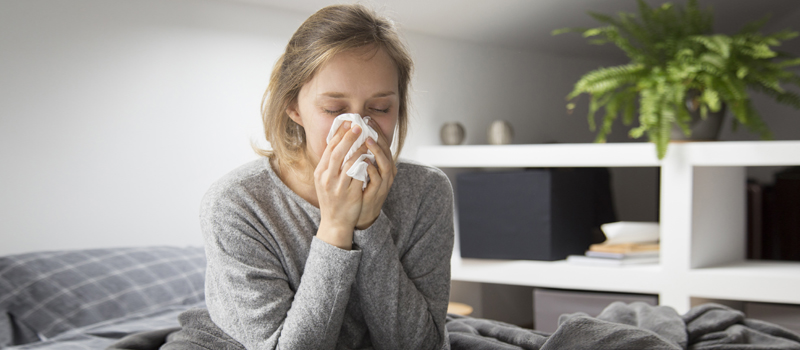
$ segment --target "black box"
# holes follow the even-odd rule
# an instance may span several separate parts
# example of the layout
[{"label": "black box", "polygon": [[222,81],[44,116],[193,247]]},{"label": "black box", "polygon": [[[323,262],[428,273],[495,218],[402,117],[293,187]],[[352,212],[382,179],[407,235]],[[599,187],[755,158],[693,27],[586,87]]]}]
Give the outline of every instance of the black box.
[{"label": "black box", "polygon": [[551,261],[564,259],[570,254],[583,254],[593,242],[593,231],[603,223],[616,221],[615,215],[611,201],[610,178],[608,170],[604,168],[555,168],[551,169],[530,169],[507,172],[484,172],[462,173],[457,176],[457,201],[461,256],[468,258],[543,260]]}]

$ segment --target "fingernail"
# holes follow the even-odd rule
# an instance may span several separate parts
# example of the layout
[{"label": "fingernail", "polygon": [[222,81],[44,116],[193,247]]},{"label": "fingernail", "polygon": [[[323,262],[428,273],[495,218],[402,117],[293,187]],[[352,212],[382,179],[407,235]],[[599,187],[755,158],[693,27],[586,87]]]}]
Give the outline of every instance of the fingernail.
[{"label": "fingernail", "polygon": [[358,134],[361,132],[361,127],[360,127],[357,125],[355,126],[351,129],[353,133]]},{"label": "fingernail", "polygon": [[367,141],[368,144],[373,145],[375,144],[375,142],[372,138],[368,138]]}]

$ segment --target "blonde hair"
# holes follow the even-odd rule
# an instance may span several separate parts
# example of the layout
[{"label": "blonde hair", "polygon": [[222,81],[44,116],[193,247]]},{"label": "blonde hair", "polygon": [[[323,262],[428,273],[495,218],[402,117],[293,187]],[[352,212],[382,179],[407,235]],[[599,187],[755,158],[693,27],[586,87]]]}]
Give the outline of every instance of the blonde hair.
[{"label": "blonde hair", "polygon": [[273,69],[268,87],[263,97],[261,110],[265,136],[272,146],[272,151],[253,147],[261,155],[276,158],[282,163],[295,164],[305,155],[306,141],[305,130],[288,116],[287,110],[297,99],[302,86],[311,79],[320,68],[335,55],[346,50],[370,46],[385,50],[397,67],[398,79],[399,104],[396,140],[397,146],[394,156],[395,160],[402,148],[407,131],[408,119],[408,93],[413,63],[392,22],[379,16],[362,5],[336,5],[323,8],[308,18],[295,32]]}]

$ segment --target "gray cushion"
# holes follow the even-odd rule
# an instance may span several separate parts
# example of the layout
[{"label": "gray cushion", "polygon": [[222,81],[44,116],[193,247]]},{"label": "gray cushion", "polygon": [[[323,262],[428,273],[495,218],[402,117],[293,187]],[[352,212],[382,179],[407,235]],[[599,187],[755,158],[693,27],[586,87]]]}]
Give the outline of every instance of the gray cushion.
[{"label": "gray cushion", "polygon": [[[147,310],[156,310],[166,306],[191,304],[204,300],[205,255],[201,247],[140,247],[30,253],[0,257],[0,314],[6,314],[11,324],[19,330],[29,330],[33,332],[17,332],[12,344],[22,344],[52,337],[68,330]],[[40,335],[33,338],[32,333]]]},{"label": "gray cushion", "polygon": [[13,344],[13,330],[10,319],[6,311],[0,310],[0,349],[8,346]]}]

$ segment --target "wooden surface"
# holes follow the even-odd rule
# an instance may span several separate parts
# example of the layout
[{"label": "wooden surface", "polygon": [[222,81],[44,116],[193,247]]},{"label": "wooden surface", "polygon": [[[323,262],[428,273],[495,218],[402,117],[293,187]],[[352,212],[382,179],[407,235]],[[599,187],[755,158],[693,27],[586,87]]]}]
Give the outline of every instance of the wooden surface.
[{"label": "wooden surface", "polygon": [[473,308],[470,306],[466,304],[455,302],[449,302],[447,313],[449,313],[466,316],[471,314],[473,312]]}]

